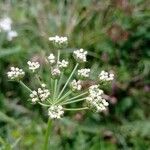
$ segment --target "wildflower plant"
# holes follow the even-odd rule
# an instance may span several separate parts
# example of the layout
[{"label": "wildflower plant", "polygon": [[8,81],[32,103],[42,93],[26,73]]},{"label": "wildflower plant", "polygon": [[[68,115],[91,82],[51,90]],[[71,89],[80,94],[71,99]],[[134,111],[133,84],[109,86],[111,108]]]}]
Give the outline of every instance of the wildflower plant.
[{"label": "wildflower plant", "polygon": [[[41,66],[39,62],[35,62],[27,61],[28,68],[31,72],[36,78],[40,86],[36,89],[30,89],[22,80],[26,73],[22,69],[11,67],[9,72],[7,74],[9,79],[17,81],[24,87],[29,91],[30,100],[32,104],[38,104],[44,107],[46,107],[47,111],[47,115],[49,116],[48,127],[48,133],[50,124],[50,120],[63,118],[65,111],[78,111],[92,109],[98,112],[104,111],[108,107],[109,103],[103,98],[104,92],[100,87],[102,82],[109,82],[113,80],[114,74],[106,72],[107,71],[102,71],[97,78],[96,82],[97,84],[92,85],[86,89],[83,88],[83,84],[84,80],[90,79],[90,68],[81,68],[82,64],[87,62],[87,56],[88,52],[83,49],[78,49],[73,52],[73,56],[76,62],[76,63],[70,74],[64,84],[65,85],[61,85],[61,81],[63,78],[64,73],[65,75],[65,70],[69,67],[69,63],[67,60],[60,58],[60,50],[58,50],[57,56],[51,53],[45,58],[49,66],[50,75],[49,73],[50,81],[50,88],[43,82],[39,76],[38,71]],[[50,37],[49,40],[54,43],[55,46],[60,49],[65,46],[68,42],[67,37],[62,37],[57,36],[53,37]],[[82,107],[72,108],[70,104],[79,103],[80,102]],[[47,146],[48,134],[45,140],[45,147]]]}]

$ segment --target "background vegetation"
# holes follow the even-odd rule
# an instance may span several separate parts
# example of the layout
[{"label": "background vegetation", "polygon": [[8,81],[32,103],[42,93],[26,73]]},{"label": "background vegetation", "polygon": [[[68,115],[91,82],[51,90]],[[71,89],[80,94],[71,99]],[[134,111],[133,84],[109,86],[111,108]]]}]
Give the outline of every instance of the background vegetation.
[{"label": "background vegetation", "polygon": [[[50,143],[50,147],[56,150],[114,150],[118,149],[123,150],[146,150],[150,149],[150,94],[150,80],[149,82],[150,64],[149,58],[150,54],[149,48],[150,36],[150,13],[148,10],[148,1],[144,0],[68,0],[0,0],[0,18],[7,16],[11,17],[13,21],[13,27],[18,33],[18,37],[11,42],[6,40],[6,36],[0,32],[0,149],[5,150],[9,150],[13,149],[18,150],[40,150],[44,140],[44,135],[46,128],[47,117],[45,109],[35,105],[31,105],[28,99],[28,94],[21,86],[14,82],[9,82],[6,75],[8,68],[12,65],[18,66],[26,69],[26,63],[29,59],[42,61],[44,55],[54,51],[52,46],[48,41],[48,37],[56,35],[68,36],[69,40],[69,47],[62,52],[66,57],[73,49],[82,48],[89,50],[89,64],[93,64],[92,68],[94,73],[101,69],[114,70],[116,78],[116,81],[112,83],[111,89],[106,89],[109,96],[110,105],[109,110],[101,114],[90,112],[86,113],[82,112],[74,114],[70,113],[62,120],[55,123]],[[29,85],[34,85],[29,75],[24,80]],[[50,74],[43,73],[44,78],[47,79]]]}]

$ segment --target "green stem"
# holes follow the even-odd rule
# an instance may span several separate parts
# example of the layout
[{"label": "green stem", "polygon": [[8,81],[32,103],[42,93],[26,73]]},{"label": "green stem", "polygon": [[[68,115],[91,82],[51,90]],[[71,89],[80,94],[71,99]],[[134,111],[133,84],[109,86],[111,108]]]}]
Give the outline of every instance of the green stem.
[{"label": "green stem", "polygon": [[60,59],[60,50],[58,50],[57,59],[57,65]]},{"label": "green stem", "polygon": [[77,63],[70,75],[66,83],[60,93],[58,97],[58,99],[59,99],[64,91],[70,80],[77,68],[79,64]]},{"label": "green stem", "polygon": [[66,101],[70,101],[78,98],[88,93],[89,92],[85,92],[81,94],[71,98]]},{"label": "green stem", "polygon": [[39,104],[46,107],[50,107],[50,105],[44,104],[40,102],[38,102]]},{"label": "green stem", "polygon": [[[53,78],[51,76],[50,81],[50,88],[53,89]],[[52,91],[51,90],[51,92],[52,92]]]},{"label": "green stem", "polygon": [[49,137],[51,132],[52,125],[52,121],[49,119],[48,121],[46,134],[45,135],[45,139],[44,146],[43,150],[48,150],[49,141]]},{"label": "green stem", "polygon": [[21,81],[18,82],[28,91],[31,92],[33,91],[26,85]]},{"label": "green stem", "polygon": [[82,99],[78,99],[71,101],[65,101],[60,104],[63,105],[74,103],[82,101],[86,99],[87,98],[80,98]]},{"label": "green stem", "polygon": [[57,95],[59,93],[62,82],[63,78],[63,73],[62,71],[58,82],[57,91]]},{"label": "green stem", "polygon": [[36,73],[35,76],[38,81],[41,86],[42,84],[42,83],[38,75]]},{"label": "green stem", "polygon": [[90,109],[88,107],[84,107],[82,108],[64,108],[64,110],[69,111],[76,111]]},{"label": "green stem", "polygon": [[[53,96],[53,100],[54,102],[57,94],[57,88],[58,84],[57,86],[58,82],[58,79],[55,79],[54,82],[54,91]],[[60,59],[60,50],[58,50],[57,59],[57,66],[58,68],[58,63]]]},{"label": "green stem", "polygon": [[67,93],[66,91],[66,94],[65,94],[59,99],[54,103],[56,104],[60,102],[72,93],[72,91],[70,89]]},{"label": "green stem", "polygon": [[56,101],[54,99],[56,98],[57,88],[58,79],[55,79],[54,84],[54,90],[53,97],[53,101]]}]

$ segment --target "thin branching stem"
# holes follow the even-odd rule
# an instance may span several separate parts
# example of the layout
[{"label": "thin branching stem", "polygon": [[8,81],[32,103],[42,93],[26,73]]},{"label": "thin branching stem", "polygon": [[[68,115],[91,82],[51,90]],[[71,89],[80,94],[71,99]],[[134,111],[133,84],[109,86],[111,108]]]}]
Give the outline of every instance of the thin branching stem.
[{"label": "thin branching stem", "polygon": [[52,104],[52,99],[48,98],[47,101],[48,103]]},{"label": "thin branching stem", "polygon": [[78,99],[71,101],[65,101],[61,103],[61,105],[65,105],[78,102],[83,101],[87,98],[80,98],[82,99]]},{"label": "thin branching stem", "polygon": [[70,101],[78,98],[82,96],[87,94],[89,92],[85,92],[83,93],[78,95],[67,100],[68,101]]},{"label": "thin branching stem", "polygon": [[67,81],[61,91],[60,94],[59,94],[57,99],[59,99],[66,88],[73,75],[77,68],[79,64],[77,63],[70,75]]},{"label": "thin branching stem", "polygon": [[55,101],[56,94],[57,90],[57,87],[58,79],[55,79],[54,82],[54,90],[53,97],[53,101]]},{"label": "thin branching stem", "polygon": [[[55,79],[54,82],[54,91],[53,96],[53,100],[54,102],[57,94],[58,84],[58,79]],[[60,50],[58,50],[57,59],[57,66],[58,68],[58,64],[60,57]]]},{"label": "thin branching stem", "polygon": [[57,65],[60,59],[60,50],[58,50],[57,61]]},{"label": "thin branching stem", "polygon": [[28,91],[31,92],[33,91],[26,85],[21,81],[18,82]]},{"label": "thin branching stem", "polygon": [[90,109],[88,107],[85,107],[81,108],[63,108],[64,110],[69,111],[74,111],[85,110]]},{"label": "thin branching stem", "polygon": [[38,75],[39,74],[35,74],[35,76],[40,85],[42,85],[42,83]]},{"label": "thin branching stem", "polygon": [[59,93],[61,85],[62,85],[63,76],[63,72],[62,71],[58,82],[57,91],[57,95]]},{"label": "thin branching stem", "polygon": [[72,93],[72,91],[70,89],[69,91],[65,93],[62,97],[55,102],[55,104],[58,104],[60,102]]}]

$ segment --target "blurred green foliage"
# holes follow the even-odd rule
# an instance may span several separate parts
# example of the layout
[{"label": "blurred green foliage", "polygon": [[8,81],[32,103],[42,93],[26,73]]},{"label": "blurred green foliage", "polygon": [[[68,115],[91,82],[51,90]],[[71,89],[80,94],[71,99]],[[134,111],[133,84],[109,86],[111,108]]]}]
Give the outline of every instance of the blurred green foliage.
[{"label": "blurred green foliage", "polygon": [[[150,149],[150,114],[149,110],[150,106],[150,82],[149,78],[150,74],[150,53],[149,49],[150,37],[150,21],[149,2],[145,0],[73,0],[75,1],[67,0],[0,0],[0,17],[7,16],[11,17],[13,21],[13,27],[18,33],[18,37],[11,42],[7,41],[5,36],[0,31],[0,149],[5,150],[24,150],[29,149],[34,150],[40,150],[44,141],[44,135],[46,128],[46,120],[47,122],[46,110],[38,106],[29,104],[28,95],[16,82],[9,82],[6,76],[6,72],[11,65],[18,66],[24,68],[28,59],[37,59],[42,62],[42,57],[51,52],[55,52],[52,46],[48,41],[48,36],[59,35],[66,35],[70,38],[68,48],[62,51],[63,55],[66,56],[74,49],[79,48],[86,48],[89,52],[89,61],[87,65],[92,63],[93,78],[98,71],[102,69],[111,70],[115,71],[116,80],[112,85],[111,89],[106,88],[110,101],[110,107],[108,111],[101,114],[89,113],[84,113],[68,114],[69,117],[55,123],[50,143],[50,148],[56,150],[114,150],[118,149],[125,150],[146,150]],[[25,78],[25,83],[33,85],[30,76]],[[47,80],[49,74],[45,72],[42,77]],[[73,63],[71,57],[69,63]]]}]

